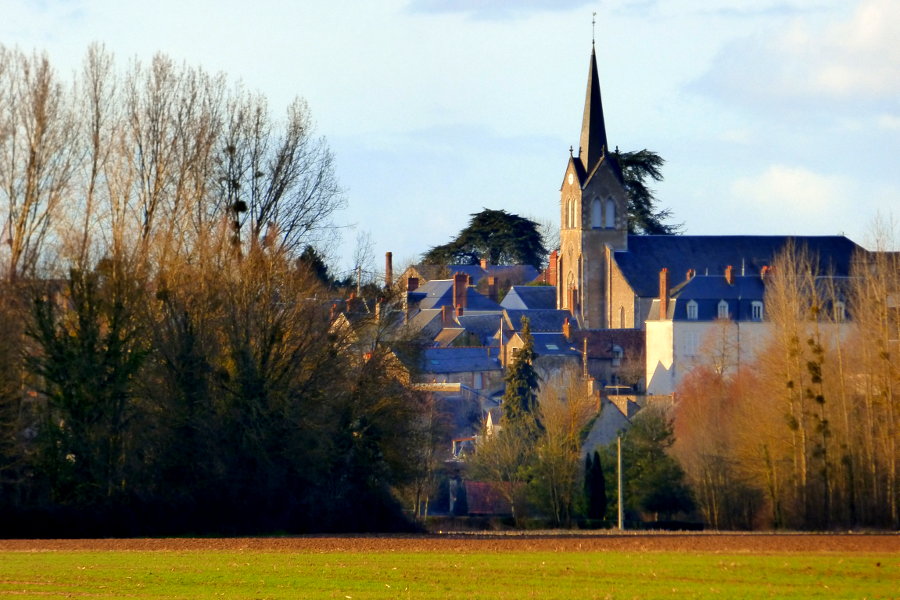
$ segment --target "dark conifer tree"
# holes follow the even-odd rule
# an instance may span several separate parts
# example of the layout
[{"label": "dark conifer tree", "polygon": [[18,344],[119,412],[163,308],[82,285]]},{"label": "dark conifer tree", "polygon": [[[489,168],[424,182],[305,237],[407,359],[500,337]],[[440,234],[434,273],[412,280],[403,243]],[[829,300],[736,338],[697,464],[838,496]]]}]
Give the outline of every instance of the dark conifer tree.
[{"label": "dark conifer tree", "polygon": [[530,330],[530,324],[528,318],[523,316],[521,321],[522,327],[520,334],[524,342],[523,346],[516,355],[508,369],[505,378],[505,390],[502,402],[504,414],[503,416],[504,426],[521,427],[528,429],[541,426],[537,417],[537,393],[540,383],[540,378],[533,365],[536,355],[534,348],[534,340]]},{"label": "dark conifer tree", "polygon": [[607,503],[605,479],[598,451],[594,451],[592,460],[591,454],[587,454],[585,462],[585,480],[584,485],[587,504],[587,516],[591,519],[603,519],[606,513]]}]

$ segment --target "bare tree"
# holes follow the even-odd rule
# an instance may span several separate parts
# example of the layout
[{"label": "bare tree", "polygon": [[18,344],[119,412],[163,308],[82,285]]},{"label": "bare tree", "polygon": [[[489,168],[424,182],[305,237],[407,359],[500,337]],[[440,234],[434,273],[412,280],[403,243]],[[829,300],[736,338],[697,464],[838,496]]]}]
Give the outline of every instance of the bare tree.
[{"label": "bare tree", "polygon": [[46,56],[35,55],[27,56],[20,52],[0,47],[0,197],[3,203],[2,219],[6,277],[11,280],[33,273],[42,259],[59,207],[66,199],[75,164],[76,149],[74,141],[76,130],[70,100],[54,73]]}]

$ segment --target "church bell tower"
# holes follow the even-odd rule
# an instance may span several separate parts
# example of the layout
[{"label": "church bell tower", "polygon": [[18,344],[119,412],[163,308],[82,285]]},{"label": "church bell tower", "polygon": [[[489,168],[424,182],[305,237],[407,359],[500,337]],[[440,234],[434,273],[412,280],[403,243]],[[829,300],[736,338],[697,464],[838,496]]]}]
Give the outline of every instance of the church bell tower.
[{"label": "church bell tower", "polygon": [[574,155],[572,147],[560,191],[560,248],[557,267],[557,307],[571,312],[583,329],[609,328],[611,320],[608,312],[609,255],[614,251],[627,249],[627,195],[622,183],[622,174],[614,153],[609,152],[599,84],[595,49],[592,47],[578,154]]}]

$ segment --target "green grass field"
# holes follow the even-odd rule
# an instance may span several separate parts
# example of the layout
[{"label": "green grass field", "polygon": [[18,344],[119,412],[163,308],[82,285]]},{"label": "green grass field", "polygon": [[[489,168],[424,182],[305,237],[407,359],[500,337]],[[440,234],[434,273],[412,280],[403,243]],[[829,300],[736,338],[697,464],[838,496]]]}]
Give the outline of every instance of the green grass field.
[{"label": "green grass field", "polygon": [[851,553],[772,554],[759,556],[744,554],[652,552],[646,553],[602,552],[554,552],[452,553],[433,551],[410,553],[380,552],[131,551],[1,551],[0,556],[0,596],[53,598],[229,598],[233,599],[318,598],[357,599],[380,598],[557,598],[561,599],[744,598],[900,598],[900,559],[894,554]]}]

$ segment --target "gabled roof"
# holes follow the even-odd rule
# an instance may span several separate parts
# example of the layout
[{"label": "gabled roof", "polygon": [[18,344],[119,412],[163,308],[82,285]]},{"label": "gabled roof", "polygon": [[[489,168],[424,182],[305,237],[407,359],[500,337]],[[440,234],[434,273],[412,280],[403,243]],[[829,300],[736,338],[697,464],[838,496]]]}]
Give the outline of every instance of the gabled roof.
[{"label": "gabled roof", "polygon": [[537,309],[556,309],[556,288],[552,286],[512,286],[500,304],[503,308],[516,310]]},{"label": "gabled roof", "polygon": [[659,273],[662,268],[668,268],[671,283],[676,284],[684,280],[689,269],[693,269],[697,275],[722,275],[728,265],[732,266],[736,275],[758,275],[762,267],[772,265],[775,258],[792,241],[799,248],[805,248],[817,258],[822,274],[848,275],[855,254],[863,249],[844,236],[698,236],[676,235],[628,235],[628,250],[615,252],[613,259],[637,296],[646,298],[659,296]]},{"label": "gabled roof", "polygon": [[449,373],[470,372],[499,371],[501,367],[498,356],[499,347],[482,348],[460,347],[447,347],[445,348],[426,348],[423,355],[422,371],[426,373]]}]

